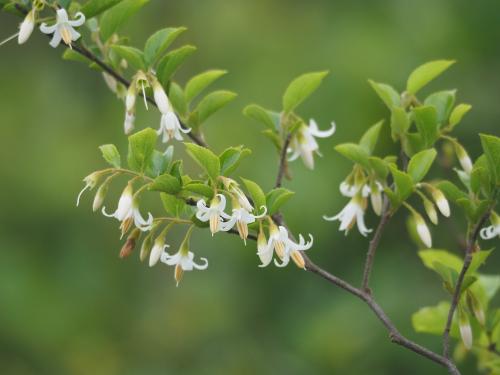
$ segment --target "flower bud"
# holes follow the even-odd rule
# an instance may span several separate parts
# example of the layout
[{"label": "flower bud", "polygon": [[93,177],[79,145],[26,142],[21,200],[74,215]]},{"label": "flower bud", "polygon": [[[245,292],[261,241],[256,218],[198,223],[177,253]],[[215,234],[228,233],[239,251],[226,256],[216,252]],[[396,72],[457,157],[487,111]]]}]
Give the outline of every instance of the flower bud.
[{"label": "flower bud", "polygon": [[465,347],[469,350],[472,348],[473,343],[473,339],[472,330],[469,319],[466,312],[464,310],[460,305],[457,311],[459,323],[459,328],[462,340]]},{"label": "flower bud", "polygon": [[135,116],[133,112],[129,112],[127,111],[125,116],[124,127],[124,133],[127,135],[131,133],[132,132],[134,128]]},{"label": "flower bud", "polygon": [[413,212],[415,222],[416,226],[416,230],[420,238],[424,244],[427,248],[431,248],[432,246],[432,238],[429,229],[424,220],[422,216],[416,212]]},{"label": "flower bud", "polygon": [[95,212],[99,210],[103,203],[109,189],[109,179],[107,179],[98,189],[94,198],[93,205],[93,212]]},{"label": "flower bud", "polygon": [[472,292],[468,291],[467,292],[467,301],[471,309],[479,323],[483,326],[485,325],[486,320],[484,310],[481,304],[481,303]]},{"label": "flower bud", "polygon": [[125,243],[121,249],[119,255],[122,259],[127,257],[130,256],[136,245],[136,242],[139,237],[141,232],[140,230],[136,228],[131,233],[128,237]]},{"label": "flower bud", "polygon": [[460,164],[462,168],[467,174],[471,173],[473,167],[472,162],[468,154],[464,148],[458,143],[454,143],[455,151],[456,154]]},{"label": "flower bud", "polygon": [[146,259],[150,252],[153,244],[153,238],[151,234],[149,234],[144,240],[141,246],[140,253],[140,260],[142,263]]},{"label": "flower bud", "polygon": [[448,201],[442,191],[437,188],[436,188],[431,185],[428,186],[431,186],[430,191],[433,199],[442,215],[446,217],[450,217],[450,207]]},{"label": "flower bud", "polygon": [[35,23],[35,9],[32,9],[27,15],[23,21],[20,25],[20,30],[18,36],[18,44],[22,44],[26,42],[31,35],[34,29]]},{"label": "flower bud", "polygon": [[153,90],[155,102],[159,110],[162,114],[166,114],[170,112],[171,112],[170,104],[167,96],[163,88],[156,78],[155,78],[152,83]]},{"label": "flower bud", "polygon": [[128,88],[126,95],[125,100],[126,111],[129,112],[134,113],[135,111],[135,105],[136,101],[137,91],[136,83],[133,81]]},{"label": "flower bud", "polygon": [[160,259],[163,252],[166,247],[171,247],[167,244],[165,244],[165,238],[168,232],[174,224],[174,222],[171,222],[164,228],[160,234],[155,240],[152,248],[150,253],[149,262],[149,266],[152,267],[157,264]]},{"label": "flower bud", "polygon": [[106,84],[111,91],[116,94],[118,85],[116,79],[112,76],[109,74],[103,71],[102,76]]},{"label": "flower bud", "polygon": [[433,224],[436,225],[438,224],[438,215],[434,205],[431,201],[426,198],[424,198],[423,201],[424,207],[427,214],[427,215]]},{"label": "flower bud", "polygon": [[380,190],[379,187],[376,182],[370,185],[371,194],[370,195],[371,204],[374,211],[376,215],[380,216],[382,212],[382,195]]}]

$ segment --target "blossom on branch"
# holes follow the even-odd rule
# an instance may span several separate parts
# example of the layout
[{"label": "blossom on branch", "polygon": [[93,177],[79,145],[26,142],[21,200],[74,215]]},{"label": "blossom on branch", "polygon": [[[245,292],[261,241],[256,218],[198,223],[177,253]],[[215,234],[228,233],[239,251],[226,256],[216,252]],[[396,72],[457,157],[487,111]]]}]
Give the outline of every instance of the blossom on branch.
[{"label": "blossom on branch", "polygon": [[74,28],[83,25],[85,21],[85,15],[80,12],[76,13],[77,19],[73,20],[69,20],[67,11],[63,8],[57,9],[56,22],[54,25],[49,26],[45,23],[42,23],[40,27],[40,31],[45,34],[53,34],[52,40],[49,44],[55,48],[60,44],[61,40],[67,45],[71,48],[73,42],[80,38],[81,34],[77,32]]}]

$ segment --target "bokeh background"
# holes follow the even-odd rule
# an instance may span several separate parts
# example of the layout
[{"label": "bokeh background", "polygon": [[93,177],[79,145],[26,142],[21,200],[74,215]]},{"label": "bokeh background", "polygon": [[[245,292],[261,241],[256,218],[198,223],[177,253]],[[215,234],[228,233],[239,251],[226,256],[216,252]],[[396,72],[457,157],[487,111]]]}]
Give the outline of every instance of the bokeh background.
[{"label": "bokeh background", "polygon": [[[0,373],[5,374],[413,374],[444,374],[443,369],[390,343],[384,329],[362,303],[320,279],[295,267],[259,269],[253,243],[245,247],[236,237],[220,235],[210,238],[208,231],[196,233],[192,243],[193,249],[210,260],[208,271],[188,273],[176,289],[171,268],[160,266],[150,269],[138,261],[137,254],[124,261],[118,258],[120,243],[117,222],[90,211],[92,196],[86,195],[80,208],[74,208],[82,177],[104,165],[97,146],[112,142],[125,152],[126,140],[122,133],[123,106],[106,88],[99,74],[79,64],[60,60],[62,48],[53,51],[45,37],[36,32],[26,45],[8,44],[0,48],[0,224]],[[301,107],[302,116],[316,118],[322,128],[335,119],[339,129],[333,139],[321,141],[323,156],[312,173],[299,162],[293,164],[294,180],[285,184],[298,194],[284,210],[294,233],[314,233],[316,242],[309,255],[325,268],[355,283],[360,281],[367,240],[355,231],[348,237],[337,231],[337,224],[321,221],[321,215],[335,213],[347,202],[338,194],[338,186],[351,166],[333,151],[332,144],[357,139],[368,126],[387,115],[387,111],[366,82],[368,78],[390,83],[402,90],[409,71],[423,62],[439,58],[456,58],[459,63],[429,88],[459,89],[458,100],[473,104],[473,111],[458,128],[458,136],[476,157],[480,148],[477,132],[499,133],[500,100],[499,1],[434,0],[336,1],[203,0],[164,1],[152,0],[125,29],[133,45],[142,46],[148,34],[167,25],[190,27],[177,43],[193,43],[200,48],[176,76],[182,84],[192,75],[209,68],[224,68],[231,72],[216,85],[239,92],[238,99],[208,123],[206,138],[218,152],[230,145],[244,144],[255,151],[243,164],[240,173],[271,189],[277,166],[274,149],[260,134],[261,126],[240,115],[244,105],[254,102],[279,110],[283,90],[292,78],[306,71],[328,69],[332,72],[316,95]],[[421,306],[434,304],[446,296],[437,277],[421,265],[414,246],[407,238],[403,212],[390,225],[378,254],[372,280],[376,296],[403,333],[438,351],[441,338],[413,333],[409,316]],[[458,251],[452,221],[445,220],[440,230],[434,230],[436,247]],[[7,37],[15,31],[19,20],[8,14],[0,14],[0,35]],[[157,127],[158,114],[140,112],[137,125]],[[473,360],[461,365],[465,373],[476,373]],[[486,269],[496,272],[500,258],[495,255]],[[115,207],[117,195],[112,193],[105,204]],[[366,221],[373,227],[377,221],[370,213]],[[175,248],[180,240],[174,235],[170,241]]]}]

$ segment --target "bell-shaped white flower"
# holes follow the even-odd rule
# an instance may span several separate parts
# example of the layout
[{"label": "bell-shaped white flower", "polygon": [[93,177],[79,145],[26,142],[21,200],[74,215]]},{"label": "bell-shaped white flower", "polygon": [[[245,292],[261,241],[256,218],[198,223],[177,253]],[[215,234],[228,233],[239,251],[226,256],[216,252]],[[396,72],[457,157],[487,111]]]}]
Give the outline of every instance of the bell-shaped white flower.
[{"label": "bell-shaped white flower", "polygon": [[180,282],[185,271],[191,271],[194,269],[199,270],[203,270],[207,269],[208,265],[208,260],[205,258],[199,258],[204,262],[200,264],[194,261],[194,256],[193,252],[189,251],[189,243],[191,234],[194,227],[193,225],[188,231],[185,238],[182,243],[179,250],[176,254],[171,255],[164,251],[161,256],[161,262],[171,266],[175,266],[174,277],[178,286],[179,282]]},{"label": "bell-shaped white flower", "polygon": [[260,207],[263,213],[259,215],[254,215],[245,208],[240,206],[239,201],[235,200],[233,203],[232,215],[228,221],[221,223],[221,228],[223,231],[227,231],[231,229],[236,225],[240,238],[244,240],[246,246],[246,240],[248,236],[248,224],[252,224],[258,219],[263,218],[267,213],[267,208],[264,206]]},{"label": "bell-shaped white flower", "polygon": [[431,248],[432,246],[432,239],[430,231],[425,221],[421,215],[414,211],[413,213],[416,227],[417,234],[418,234],[423,243],[427,248]]},{"label": "bell-shaped white flower", "polygon": [[312,235],[309,235],[310,241],[306,243],[302,235],[299,235],[299,242],[296,243],[290,239],[287,229],[282,226],[277,227],[271,220],[269,231],[269,239],[266,246],[263,242],[265,236],[259,232],[258,243],[258,254],[262,263],[259,267],[265,267],[270,264],[273,257],[273,253],[275,252],[282,262],[278,262],[275,258],[274,264],[279,267],[285,267],[292,258],[299,268],[305,268],[305,263],[300,251],[305,251],[311,248],[313,243],[313,239]]},{"label": "bell-shaped white flower", "polygon": [[209,207],[207,207],[206,202],[202,199],[198,200],[197,205],[197,209],[196,216],[200,221],[205,222],[209,222],[210,231],[213,235],[220,230],[228,230],[231,228],[227,228],[223,225],[224,223],[224,219],[229,220],[231,217],[224,212],[226,204],[226,200],[225,196],[221,194],[217,194],[212,200]]},{"label": "bell-shaped white flower", "polygon": [[113,217],[120,221],[121,223],[120,229],[122,230],[122,236],[126,233],[132,224],[133,224],[142,231],[147,231],[151,229],[153,222],[153,217],[150,212],[147,219],[144,219],[140,213],[138,201],[133,196],[133,187],[129,182],[120,197],[116,211],[112,214],[108,214],[105,207],[102,208],[102,213],[108,217]]},{"label": "bell-shaped white flower", "polygon": [[32,33],[34,29],[35,23],[35,9],[32,9],[27,15],[24,19],[22,23],[20,24],[18,36],[18,44],[22,44],[26,42],[28,40]]},{"label": "bell-shaped white flower", "polygon": [[340,224],[339,231],[345,231],[346,236],[352,227],[356,222],[359,231],[363,236],[367,236],[372,230],[367,228],[364,221],[364,216],[366,205],[366,198],[362,198],[359,194],[352,198],[346,206],[336,215],[331,217],[323,216],[324,219],[328,221],[334,221],[339,220]]},{"label": "bell-shaped white flower", "polygon": [[458,306],[457,312],[459,323],[459,329],[462,341],[466,349],[470,350],[473,345],[473,336],[472,329],[469,318],[465,310],[462,306]]},{"label": "bell-shaped white flower", "polygon": [[486,240],[492,239],[496,237],[500,238],[500,216],[499,216],[494,212],[491,213],[490,219],[491,225],[487,227],[481,229],[480,234],[483,239]]},{"label": "bell-shaped white flower", "polygon": [[169,111],[161,116],[160,128],[157,130],[157,134],[162,136],[162,142],[165,143],[169,142],[171,140],[176,139],[182,142],[183,138],[182,133],[186,134],[190,132],[192,128],[185,129],[182,127],[180,122],[177,116],[173,111]]},{"label": "bell-shaped white flower", "polygon": [[155,241],[152,248],[151,249],[149,259],[149,266],[152,267],[157,264],[157,263],[160,259],[166,248],[171,247],[167,244],[165,244],[165,241],[164,236],[160,235]]},{"label": "bell-shaped white flower", "polygon": [[135,120],[135,115],[133,112],[129,112],[127,111],[125,115],[124,126],[124,133],[127,135],[131,133],[134,129],[135,125],[134,126]]},{"label": "bell-shaped white flower", "polygon": [[162,86],[155,77],[152,81],[152,85],[154,97],[155,102],[159,110],[162,114],[166,114],[170,112],[171,112],[171,106],[169,100],[165,91]]},{"label": "bell-shaped white flower", "polygon": [[321,156],[319,150],[319,146],[314,138],[325,138],[334,134],[336,127],[334,122],[331,123],[331,129],[324,131],[319,130],[316,122],[312,119],[311,119],[308,126],[302,124],[291,140],[289,149],[286,151],[292,153],[292,154],[288,160],[291,161],[295,160],[300,156],[307,168],[312,169],[314,168],[314,152]]},{"label": "bell-shaped white flower", "polygon": [[85,16],[83,13],[79,12],[74,16],[78,17],[74,20],[69,20],[67,11],[63,8],[57,9],[56,22],[54,25],[49,26],[44,22],[40,27],[41,32],[47,34],[53,34],[52,41],[51,39],[50,45],[55,48],[60,44],[61,40],[70,47],[72,42],[80,38],[81,34],[77,32],[74,28],[83,25],[85,21]]}]

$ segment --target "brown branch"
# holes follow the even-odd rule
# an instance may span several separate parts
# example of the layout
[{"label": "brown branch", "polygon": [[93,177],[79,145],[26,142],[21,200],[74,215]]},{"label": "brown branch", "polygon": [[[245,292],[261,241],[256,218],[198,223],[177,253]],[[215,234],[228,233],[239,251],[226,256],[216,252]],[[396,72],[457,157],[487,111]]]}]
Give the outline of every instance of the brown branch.
[{"label": "brown branch", "polygon": [[494,208],[496,204],[496,195],[498,191],[497,189],[493,194],[493,199],[487,210],[480,219],[473,229],[469,238],[465,252],[464,262],[456,283],[452,298],[445,328],[443,334],[443,356],[449,359],[450,353],[450,333],[455,311],[458,305],[460,298],[462,285],[472,260],[475,244],[479,236],[480,231],[490,216],[491,212]]},{"label": "brown branch", "polygon": [[287,152],[291,139],[291,133],[288,133],[283,144],[282,149],[280,155],[279,167],[277,176],[275,184],[275,188],[281,187],[283,178],[285,175],[287,168]]},{"label": "brown branch", "polygon": [[384,199],[383,208],[380,220],[373,237],[369,244],[364,268],[362,286],[362,290],[366,293],[371,294],[371,291],[369,287],[369,282],[371,273],[373,266],[376,251],[380,242],[381,237],[386,225],[391,217],[391,212],[389,209],[389,202],[386,196],[384,194]]}]

